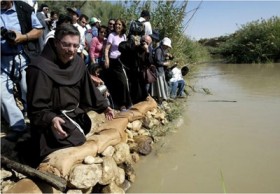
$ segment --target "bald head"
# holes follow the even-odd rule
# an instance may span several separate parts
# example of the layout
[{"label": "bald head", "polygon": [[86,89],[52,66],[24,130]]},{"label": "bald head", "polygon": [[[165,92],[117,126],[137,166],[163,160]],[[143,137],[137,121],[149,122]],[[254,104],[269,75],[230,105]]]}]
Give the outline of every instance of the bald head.
[{"label": "bald head", "polygon": [[144,35],[143,37],[142,35],[142,41],[147,43],[149,46],[152,42],[152,38],[148,35]]}]

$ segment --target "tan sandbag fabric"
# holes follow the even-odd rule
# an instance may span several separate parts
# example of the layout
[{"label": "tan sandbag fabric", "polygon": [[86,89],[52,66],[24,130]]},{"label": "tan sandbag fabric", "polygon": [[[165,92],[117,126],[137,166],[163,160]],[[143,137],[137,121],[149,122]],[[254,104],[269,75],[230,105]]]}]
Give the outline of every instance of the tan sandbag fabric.
[{"label": "tan sandbag fabric", "polygon": [[128,119],[126,118],[115,118],[111,120],[104,123],[99,127],[96,129],[94,129],[95,134],[96,133],[100,133],[102,131],[109,129],[114,129],[118,128],[124,130],[126,127],[128,123]]},{"label": "tan sandbag fabric", "polygon": [[49,185],[45,183],[37,181],[38,182],[34,182],[30,179],[24,178],[26,179],[22,179],[19,181],[14,185],[7,191],[4,193],[34,193],[38,194],[43,193],[62,193],[58,190],[57,190]]},{"label": "tan sandbag fabric", "polygon": [[142,113],[137,110],[128,110],[126,111],[117,113],[115,116],[115,118],[127,118],[129,122],[132,122],[139,119],[141,119],[145,116]]},{"label": "tan sandbag fabric", "polygon": [[138,120],[144,118],[144,113],[143,115],[140,111],[136,110],[132,110],[134,109],[130,110],[131,113],[132,111],[133,115],[129,120],[129,122],[134,122],[132,121]]},{"label": "tan sandbag fabric", "polygon": [[47,156],[41,164],[39,165],[38,170],[51,173],[61,177],[66,178],[72,167],[75,164],[82,162],[86,156],[96,156],[98,147],[96,142],[92,140],[87,140],[83,145],[79,146],[62,149],[56,151]]},{"label": "tan sandbag fabric", "polygon": [[121,134],[118,129],[115,128],[111,128],[111,129],[104,130],[102,131],[98,134],[96,134],[88,138],[88,140],[94,140],[97,144],[98,149],[98,153],[102,153],[108,146],[112,146],[116,145],[122,141],[122,137]]},{"label": "tan sandbag fabric", "polygon": [[129,109],[133,110],[137,110],[143,114],[144,115],[149,111],[150,111],[157,107],[157,104],[155,100],[150,96],[148,96],[146,100],[138,103],[134,105]]}]

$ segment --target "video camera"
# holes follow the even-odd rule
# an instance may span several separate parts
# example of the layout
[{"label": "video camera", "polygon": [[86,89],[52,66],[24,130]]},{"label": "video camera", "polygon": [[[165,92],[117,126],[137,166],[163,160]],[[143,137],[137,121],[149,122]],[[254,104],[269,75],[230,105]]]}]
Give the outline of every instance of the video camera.
[{"label": "video camera", "polygon": [[14,31],[8,30],[4,27],[1,27],[1,37],[2,37],[8,41],[14,41],[16,38],[16,33]]}]

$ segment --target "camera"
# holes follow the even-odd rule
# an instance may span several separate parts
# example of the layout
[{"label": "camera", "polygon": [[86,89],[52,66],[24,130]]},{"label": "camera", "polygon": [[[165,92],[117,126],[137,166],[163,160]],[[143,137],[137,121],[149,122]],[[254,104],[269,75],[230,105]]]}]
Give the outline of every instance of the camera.
[{"label": "camera", "polygon": [[145,44],[149,45],[143,40],[141,40],[140,43],[141,46],[144,46]]},{"label": "camera", "polygon": [[8,41],[14,41],[16,38],[16,33],[14,31],[8,30],[4,27],[1,27],[1,37],[2,37]]},{"label": "camera", "polygon": [[174,58],[174,56],[172,54],[168,53],[165,54],[165,59],[168,60],[173,60]]}]

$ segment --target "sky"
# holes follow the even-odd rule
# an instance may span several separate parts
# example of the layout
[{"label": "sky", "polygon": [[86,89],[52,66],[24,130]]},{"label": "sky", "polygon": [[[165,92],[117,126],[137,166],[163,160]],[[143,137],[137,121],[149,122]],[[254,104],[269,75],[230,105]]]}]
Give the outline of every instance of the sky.
[{"label": "sky", "polygon": [[[251,1],[253,0],[245,1],[238,0],[232,1],[220,0],[216,1],[210,0],[203,0],[199,8],[191,20],[187,23],[188,20],[190,19],[193,12],[187,13],[186,17],[187,28],[186,26],[185,34],[189,37],[195,40],[198,40],[202,38],[211,38],[228,35],[233,33],[242,27],[241,26],[250,22],[255,21],[259,19],[268,19],[274,16],[280,17],[280,0],[268,1]],[[192,10],[200,4],[201,0],[190,0],[187,8],[187,12]]]}]

